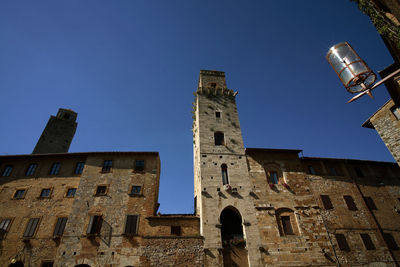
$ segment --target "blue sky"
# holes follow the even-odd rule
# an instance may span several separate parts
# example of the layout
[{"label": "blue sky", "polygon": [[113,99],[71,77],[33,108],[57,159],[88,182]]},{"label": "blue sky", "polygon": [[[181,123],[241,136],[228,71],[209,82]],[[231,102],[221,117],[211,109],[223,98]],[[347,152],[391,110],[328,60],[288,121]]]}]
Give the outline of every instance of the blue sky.
[{"label": "blue sky", "polygon": [[374,101],[365,97],[351,104],[345,104],[350,97],[325,59],[325,54],[332,45],[347,40],[374,71],[379,71],[393,62],[382,41],[367,17],[360,12],[354,3],[346,0],[304,1],[213,1],[209,0],[149,1],[23,1],[5,0],[0,2],[0,115],[0,154],[30,154],[50,115],[55,115],[59,107],[70,108],[78,113],[78,128],[69,152],[92,151],[159,151],[162,164],[160,199],[162,213],[191,213],[193,209],[193,166],[191,105],[200,69],[226,71],[228,88],[239,91],[237,102],[245,147],[304,149],[304,156],[351,158],[385,161],[394,161],[375,131],[361,127],[362,123],[384,103],[389,97],[384,87],[376,89]]}]

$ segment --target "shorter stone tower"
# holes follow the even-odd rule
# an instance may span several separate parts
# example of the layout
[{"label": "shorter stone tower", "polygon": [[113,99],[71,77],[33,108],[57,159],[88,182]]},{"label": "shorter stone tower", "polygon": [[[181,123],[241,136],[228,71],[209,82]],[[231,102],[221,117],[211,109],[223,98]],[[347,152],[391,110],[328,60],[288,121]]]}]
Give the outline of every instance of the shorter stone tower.
[{"label": "shorter stone tower", "polygon": [[69,109],[64,109],[60,108],[56,116],[51,116],[45,128],[32,153],[33,154],[56,153],[67,153],[75,133],[77,126],[76,120],[77,116],[77,113]]}]

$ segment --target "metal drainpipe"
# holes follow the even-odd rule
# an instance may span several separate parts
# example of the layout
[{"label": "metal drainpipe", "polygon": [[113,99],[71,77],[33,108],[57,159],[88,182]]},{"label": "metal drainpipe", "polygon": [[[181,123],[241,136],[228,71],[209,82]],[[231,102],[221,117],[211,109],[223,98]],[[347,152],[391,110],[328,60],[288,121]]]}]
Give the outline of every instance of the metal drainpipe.
[{"label": "metal drainpipe", "polygon": [[356,179],[352,176],[347,164],[348,162],[349,161],[345,160],[346,166],[347,169],[350,175],[349,175],[357,189],[362,198],[364,206],[365,206],[373,219],[373,220],[375,224],[378,229],[379,233],[385,244],[391,256],[396,267],[399,267],[399,264],[398,264],[394,255],[390,249],[383,235],[383,231],[379,223],[374,214],[371,210],[367,204],[363,194],[359,186],[356,181]]}]

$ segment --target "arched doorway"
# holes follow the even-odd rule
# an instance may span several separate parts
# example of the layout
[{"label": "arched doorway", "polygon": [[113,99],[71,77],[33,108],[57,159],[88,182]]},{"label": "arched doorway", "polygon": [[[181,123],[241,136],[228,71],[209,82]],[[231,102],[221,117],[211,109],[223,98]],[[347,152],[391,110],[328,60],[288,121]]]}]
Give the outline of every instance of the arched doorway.
[{"label": "arched doorway", "polygon": [[238,210],[233,207],[227,207],[222,211],[220,216],[221,230],[221,238],[223,249],[223,257],[224,267],[248,267],[248,256],[246,246],[246,242],[243,233],[243,229],[242,218]]},{"label": "arched doorway", "polygon": [[10,264],[9,267],[24,267],[24,265],[22,261],[17,261],[17,262]]}]

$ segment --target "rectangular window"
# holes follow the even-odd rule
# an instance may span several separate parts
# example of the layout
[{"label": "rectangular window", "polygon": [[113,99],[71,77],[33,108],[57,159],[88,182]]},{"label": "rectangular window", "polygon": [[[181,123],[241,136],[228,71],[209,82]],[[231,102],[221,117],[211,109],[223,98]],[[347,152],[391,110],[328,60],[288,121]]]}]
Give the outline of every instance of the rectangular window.
[{"label": "rectangular window", "polygon": [[366,203],[366,204],[370,210],[377,210],[377,208],[372,198],[370,197],[364,197],[364,199]]},{"label": "rectangular window", "polygon": [[43,261],[41,267],[53,267],[54,266],[54,262],[52,261],[45,261],[44,263]]},{"label": "rectangular window", "polygon": [[358,178],[359,176],[360,178],[364,177],[364,174],[363,173],[359,167],[355,167],[354,169]]},{"label": "rectangular window", "polygon": [[25,174],[26,176],[30,176],[34,175],[35,171],[36,171],[37,165],[36,163],[33,163],[29,165],[27,169]]},{"label": "rectangular window", "polygon": [[383,237],[390,250],[399,250],[399,248],[395,240],[392,235],[393,234],[387,233],[383,233]]},{"label": "rectangular window", "polygon": [[138,225],[139,215],[127,215],[126,220],[125,228],[124,233],[126,235],[134,235],[138,233]]},{"label": "rectangular window", "polygon": [[323,204],[325,210],[328,210],[333,209],[333,206],[329,196],[327,195],[320,195],[321,200]]},{"label": "rectangular window", "polygon": [[370,236],[368,235],[370,234],[360,234],[361,237],[364,245],[367,250],[376,250],[376,248],[372,241]]},{"label": "rectangular window", "polygon": [[95,235],[99,234],[101,229],[102,223],[102,216],[91,216],[90,219],[89,224],[87,230],[87,234],[90,235]]},{"label": "rectangular window", "polygon": [[96,194],[94,195],[98,196],[102,196],[106,195],[107,191],[107,186],[103,186],[103,185],[101,186],[97,186],[96,190]]},{"label": "rectangular window", "polygon": [[75,174],[82,174],[85,164],[85,162],[78,162],[76,165],[76,167],[74,173]]},{"label": "rectangular window", "polygon": [[354,210],[352,211],[358,210],[353,198],[351,197],[353,196],[345,195],[343,197],[349,210]]},{"label": "rectangular window", "polygon": [[19,189],[17,190],[16,190],[14,194],[13,199],[20,199],[24,198],[25,194],[25,190],[23,189]]},{"label": "rectangular window", "polygon": [[60,170],[61,164],[62,163],[56,162],[55,164],[54,162],[50,170],[50,175],[58,175]]},{"label": "rectangular window", "polygon": [[103,165],[102,172],[110,172],[112,168],[112,160],[104,160]]},{"label": "rectangular window", "polygon": [[0,222],[0,240],[3,240],[5,237],[6,233],[7,233],[11,223],[11,219],[9,218],[5,219],[1,219]]},{"label": "rectangular window", "polygon": [[216,118],[221,118],[221,112],[217,111],[215,112]]},{"label": "rectangular window", "polygon": [[277,172],[271,171],[273,172],[269,172],[270,179],[270,183],[274,184],[278,184],[278,177]]},{"label": "rectangular window", "polygon": [[130,195],[139,195],[141,192],[141,186],[133,185],[131,188]]},{"label": "rectangular window", "polygon": [[2,173],[3,178],[4,177],[6,177],[10,176],[11,173],[13,169],[13,166],[12,165],[9,165],[5,166],[5,167]]},{"label": "rectangular window", "polygon": [[308,168],[309,174],[315,175],[316,174],[315,170],[313,166],[309,165]]},{"label": "rectangular window", "polygon": [[135,171],[140,172],[144,171],[144,164],[145,164],[144,160],[137,160],[135,161],[135,165],[134,169]]},{"label": "rectangular window", "polygon": [[350,249],[346,239],[344,235],[342,234],[335,234],[335,237],[339,246],[339,249],[343,251],[350,251]]},{"label": "rectangular window", "polygon": [[57,219],[57,221],[53,234],[54,237],[58,237],[62,236],[65,228],[66,224],[68,218],[66,217],[61,217]]},{"label": "rectangular window", "polygon": [[283,231],[285,235],[294,235],[293,229],[290,221],[290,216],[281,216],[281,219]]},{"label": "rectangular window", "polygon": [[42,198],[49,198],[51,193],[51,189],[49,188],[44,188],[46,189],[42,189],[40,196]]},{"label": "rectangular window", "polygon": [[181,236],[181,226],[171,226],[171,235]]},{"label": "rectangular window", "polygon": [[393,107],[392,106],[391,111],[397,119],[398,120],[400,120],[400,107]]},{"label": "rectangular window", "polygon": [[68,188],[66,195],[66,197],[72,197],[70,198],[74,197],[77,189],[75,188]]},{"label": "rectangular window", "polygon": [[31,218],[28,223],[26,227],[25,231],[23,235],[23,237],[33,237],[38,226],[40,218]]}]

